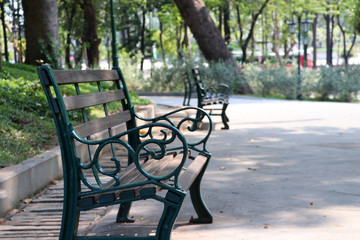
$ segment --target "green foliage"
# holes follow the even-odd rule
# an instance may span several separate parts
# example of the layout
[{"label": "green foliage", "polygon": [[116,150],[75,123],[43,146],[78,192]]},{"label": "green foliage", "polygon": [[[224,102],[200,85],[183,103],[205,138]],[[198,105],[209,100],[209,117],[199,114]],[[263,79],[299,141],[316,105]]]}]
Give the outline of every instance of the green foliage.
[{"label": "green foliage", "polygon": [[14,64],[4,63],[3,69],[0,73],[0,165],[5,166],[19,162],[43,151],[49,147],[48,142],[56,136],[54,134],[55,128],[49,114],[46,99],[36,74],[35,67],[21,64]]},{"label": "green foliage", "polygon": [[[0,167],[18,163],[30,157],[40,153],[56,145],[56,130],[49,109],[46,98],[37,75],[35,66],[31,66],[22,64],[17,64],[3,63],[3,69],[0,73]],[[131,100],[134,106],[148,104],[150,101],[146,99],[140,99],[136,94],[130,93]],[[82,88],[82,93],[89,93],[97,91],[97,85],[95,84],[86,88]],[[68,88],[64,91],[71,96],[76,90],[75,89]],[[70,116],[75,121],[81,118],[81,113]],[[98,114],[95,107],[88,115]],[[104,88],[109,88],[113,86],[110,84],[102,86]],[[120,106],[111,106],[109,110],[115,108]]]},{"label": "green foliage", "polygon": [[242,75],[237,66],[236,66],[230,62],[213,62],[209,64],[202,58],[195,62],[194,60],[189,58],[185,61],[183,61],[176,59],[169,62],[163,65],[159,68],[153,69],[151,78],[146,79],[143,90],[148,91],[184,91],[184,85],[183,81],[185,73],[188,73],[191,79],[191,69],[195,67],[199,68],[203,80],[206,85],[221,83],[225,83],[229,85],[232,91],[236,92],[242,85],[244,81],[243,75]]},{"label": "green foliage", "polygon": [[0,166],[6,166],[18,163],[25,159],[26,159],[39,153],[52,146],[48,143],[55,138],[55,128],[52,120],[48,117],[39,117],[36,112],[32,112],[26,111],[17,105],[7,104],[0,104]]},{"label": "green foliage", "polygon": [[45,60],[47,64],[51,64],[53,68],[58,69],[62,68],[61,67],[60,58],[61,60],[61,53],[59,47],[60,46],[57,46],[52,36],[49,33],[48,40],[43,39],[39,39],[39,44],[40,42],[41,49],[39,49],[40,53],[45,56]]},{"label": "green foliage", "polygon": [[357,99],[357,95],[360,89],[360,81],[358,77],[360,67],[356,66],[350,66],[346,68],[337,68],[339,69],[322,67],[320,71],[320,77],[317,86],[317,91],[319,100],[327,100],[332,97],[341,101],[350,102]]},{"label": "green foliage", "polygon": [[296,95],[296,87],[298,79],[296,74],[293,69],[288,69],[284,67],[273,67],[249,64],[244,68],[245,76],[249,83],[253,88],[253,89],[264,97],[270,95],[279,95],[283,96],[287,99],[294,99]]},{"label": "green foliage", "polygon": [[118,61],[119,59],[119,65],[122,71],[125,80],[129,91],[136,91],[141,89],[144,83],[144,78],[143,73],[139,68],[140,63],[142,57],[140,53],[132,56],[124,51],[120,54]]},{"label": "green foliage", "polygon": [[[360,67],[356,66],[350,66],[346,68],[337,68],[322,67],[317,70],[310,70],[306,69],[301,71],[301,83],[302,95],[306,98],[314,98],[321,101],[326,101],[332,99],[345,102],[355,101],[360,90],[360,80],[358,77]],[[244,73],[246,78],[253,89],[259,94],[264,97],[272,95],[282,96],[287,99],[295,99],[296,95],[296,88],[298,80],[297,69],[293,68],[287,68],[283,67],[273,68],[264,67],[260,65],[255,65],[249,64],[245,66]]]}]

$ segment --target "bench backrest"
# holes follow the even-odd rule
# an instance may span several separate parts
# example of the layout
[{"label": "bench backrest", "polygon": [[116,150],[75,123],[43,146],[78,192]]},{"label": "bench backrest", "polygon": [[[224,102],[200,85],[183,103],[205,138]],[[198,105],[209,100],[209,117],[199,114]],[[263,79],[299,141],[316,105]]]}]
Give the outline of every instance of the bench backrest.
[{"label": "bench backrest", "polygon": [[[38,68],[38,73],[52,112],[56,126],[63,157],[64,174],[73,174],[72,181],[77,182],[81,179],[85,183],[91,180],[85,179],[81,170],[91,169],[92,173],[92,177],[101,188],[102,183],[98,176],[98,172],[111,178],[115,178],[116,172],[121,172],[121,163],[117,159],[114,150],[114,145],[110,143],[114,155],[111,160],[116,167],[115,171],[104,171],[98,160],[101,148],[90,144],[80,144],[74,137],[75,134],[85,139],[94,141],[111,137],[119,129],[119,125],[123,127],[121,132],[137,127],[134,117],[134,112],[122,73],[119,68],[111,70],[90,70],[82,71],[78,70],[66,71],[52,71],[49,66],[42,66]],[[137,133],[132,133],[127,135],[127,142],[131,147],[136,148],[137,142]],[[97,113],[90,115],[90,110]],[[79,151],[79,144],[82,149],[86,151]],[[75,126],[74,122],[80,123]],[[92,184],[88,183],[91,189]],[[130,157],[127,162],[131,162]]]},{"label": "bench backrest", "polygon": [[196,84],[197,94],[198,100],[201,102],[205,97],[206,99],[206,92],[203,81],[202,80],[200,72],[198,68],[193,68],[192,71],[192,75],[194,80],[195,86]]}]

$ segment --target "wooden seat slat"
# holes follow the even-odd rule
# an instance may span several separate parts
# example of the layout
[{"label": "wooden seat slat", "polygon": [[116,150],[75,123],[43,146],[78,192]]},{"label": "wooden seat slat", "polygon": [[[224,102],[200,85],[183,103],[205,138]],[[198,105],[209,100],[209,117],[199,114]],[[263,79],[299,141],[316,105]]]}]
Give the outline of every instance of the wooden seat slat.
[{"label": "wooden seat slat", "polygon": [[198,155],[191,163],[187,168],[186,170],[180,173],[179,179],[179,183],[182,188],[187,191],[190,187],[203,168],[207,161],[207,157],[202,155]]}]

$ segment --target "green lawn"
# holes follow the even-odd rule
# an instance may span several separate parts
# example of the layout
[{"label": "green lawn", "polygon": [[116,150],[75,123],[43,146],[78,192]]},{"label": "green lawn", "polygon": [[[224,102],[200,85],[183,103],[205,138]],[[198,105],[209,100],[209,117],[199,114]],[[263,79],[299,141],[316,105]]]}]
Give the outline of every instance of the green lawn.
[{"label": "green lawn", "polygon": [[[57,142],[56,131],[46,99],[36,72],[36,67],[23,64],[17,64],[3,63],[3,68],[0,72],[0,167],[3,167],[18,163],[51,148],[55,146]],[[139,99],[135,93],[131,95],[133,105],[143,105],[150,102],[147,100]],[[92,88],[87,90],[91,92]],[[95,110],[93,114],[97,114]]]}]

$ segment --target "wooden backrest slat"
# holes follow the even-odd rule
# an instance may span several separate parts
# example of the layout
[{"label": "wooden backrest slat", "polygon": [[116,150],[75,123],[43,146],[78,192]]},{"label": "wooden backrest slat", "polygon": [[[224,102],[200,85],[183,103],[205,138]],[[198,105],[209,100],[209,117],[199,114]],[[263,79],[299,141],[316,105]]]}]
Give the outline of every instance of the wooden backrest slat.
[{"label": "wooden backrest slat", "polygon": [[63,100],[67,111],[69,111],[84,108],[102,104],[121,100],[125,98],[124,91],[121,89],[117,90],[108,90],[110,91],[96,93],[80,95],[76,96],[63,97]]},{"label": "wooden backrest slat", "polygon": [[84,138],[101,131],[108,129],[112,127],[128,121],[131,120],[131,115],[129,110],[125,111],[110,115],[106,117],[96,119],[79,125],[74,127],[75,132],[79,135]]},{"label": "wooden backrest slat", "polygon": [[119,76],[116,70],[83,70],[85,71],[71,70],[67,71],[57,70],[58,71],[53,71],[53,74],[57,81],[58,85],[70,84],[79,83],[93,82],[100,81],[108,81],[119,80]]}]

